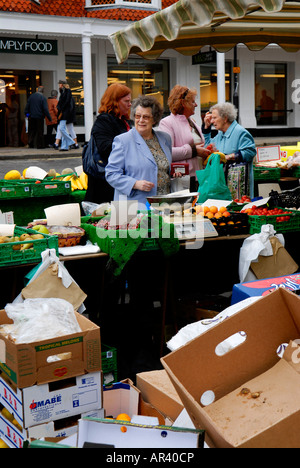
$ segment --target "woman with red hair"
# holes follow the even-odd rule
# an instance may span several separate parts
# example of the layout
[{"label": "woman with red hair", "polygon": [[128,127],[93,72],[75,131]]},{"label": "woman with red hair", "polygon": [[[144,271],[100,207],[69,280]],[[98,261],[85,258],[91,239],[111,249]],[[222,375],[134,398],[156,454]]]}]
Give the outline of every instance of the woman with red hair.
[{"label": "woman with red hair", "polygon": [[[102,161],[107,164],[108,158],[112,149],[112,144],[115,137],[129,130],[130,126],[128,122],[130,113],[131,103],[131,90],[126,86],[118,83],[114,83],[107,88],[102,97],[98,111],[99,113],[93,126],[91,133],[94,137],[97,148]],[[112,201],[114,197],[114,190],[105,179],[105,172],[102,176],[98,178],[88,175],[88,188],[86,193],[85,200],[99,204]]]}]

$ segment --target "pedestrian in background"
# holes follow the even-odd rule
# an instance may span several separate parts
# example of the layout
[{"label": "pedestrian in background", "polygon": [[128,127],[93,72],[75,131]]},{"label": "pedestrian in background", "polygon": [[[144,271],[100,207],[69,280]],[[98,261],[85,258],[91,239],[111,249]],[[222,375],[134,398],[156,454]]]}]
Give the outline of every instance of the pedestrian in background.
[{"label": "pedestrian in background", "polygon": [[[70,114],[69,118],[66,123],[66,128],[68,133],[73,139],[75,143],[69,147],[72,149],[79,149],[79,146],[77,140],[77,135],[74,127],[74,123],[76,123],[76,116],[75,101],[73,97],[72,96]],[[56,136],[55,143],[51,146],[55,149],[59,150],[60,143],[62,136],[60,128],[58,128]]]},{"label": "pedestrian in background", "polygon": [[58,112],[57,108],[58,102],[57,95],[58,97],[58,91],[56,90],[52,90],[50,96],[47,100],[48,107],[50,115],[51,115],[52,121],[50,121],[46,116],[47,134],[47,146],[52,147],[54,142],[55,138],[53,134],[53,129],[56,133],[57,129],[58,119],[57,121]]},{"label": "pedestrian in background", "polygon": [[75,142],[71,136],[70,136],[66,127],[67,121],[71,118],[73,110],[72,109],[72,94],[69,86],[66,80],[59,80],[59,88],[60,96],[59,101],[57,106],[58,112],[58,121],[59,119],[58,129],[61,133],[61,146],[60,151],[68,151],[70,146],[75,144]]},{"label": "pedestrian in background", "polygon": [[[131,89],[124,85],[119,83],[114,83],[109,86],[104,93],[101,100],[97,118],[93,126],[91,133],[94,137],[97,148],[102,161],[107,164],[108,159],[112,149],[113,141],[115,137],[130,130],[130,126],[128,122],[130,118],[131,100]],[[110,202],[114,199],[114,188],[107,182],[103,172],[103,176],[98,178],[88,175],[88,187],[85,198],[86,201],[97,203]]]},{"label": "pedestrian in background", "polygon": [[29,124],[28,129],[28,144],[30,148],[45,148],[44,139],[44,120],[46,116],[52,123],[52,119],[49,112],[46,97],[43,95],[44,91],[44,86],[39,86],[36,92],[31,95],[28,100],[24,112],[26,117],[28,117]]}]

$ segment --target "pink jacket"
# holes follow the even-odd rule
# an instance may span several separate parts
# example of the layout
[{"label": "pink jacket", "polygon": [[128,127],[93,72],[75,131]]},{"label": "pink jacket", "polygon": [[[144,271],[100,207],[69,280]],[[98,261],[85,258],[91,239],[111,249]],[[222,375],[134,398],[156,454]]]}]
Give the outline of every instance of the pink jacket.
[{"label": "pink jacket", "polygon": [[[192,158],[192,147],[194,143],[189,123],[187,119],[184,115],[176,115],[171,113],[171,114],[160,121],[159,130],[167,132],[172,138],[172,162],[189,163],[190,176],[195,176],[195,171],[200,169],[199,162],[197,157]],[[201,129],[193,119],[194,124],[202,138],[202,142],[204,143],[204,138]]]}]

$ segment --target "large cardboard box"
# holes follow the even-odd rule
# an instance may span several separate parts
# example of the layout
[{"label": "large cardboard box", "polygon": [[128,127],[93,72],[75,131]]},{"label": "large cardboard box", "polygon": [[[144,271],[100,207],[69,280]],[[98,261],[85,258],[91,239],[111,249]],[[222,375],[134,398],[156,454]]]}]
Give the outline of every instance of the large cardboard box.
[{"label": "large cardboard box", "polygon": [[174,422],[182,411],[184,407],[166,371],[164,370],[153,371],[140,373],[136,375],[137,388],[141,391],[142,399],[153,406],[163,414],[167,418]]},{"label": "large cardboard box", "polygon": [[[77,320],[82,331],[81,332],[52,339],[26,344],[16,344],[11,340],[0,334],[0,369],[7,374],[11,381],[15,383],[18,388],[23,388],[85,374],[89,372],[96,372],[101,370],[101,353],[100,328],[95,324],[79,313],[75,312]],[[0,325],[5,324],[12,323],[4,310],[0,310]],[[59,356],[59,361],[55,358]]]},{"label": "large cardboard box", "polygon": [[[178,350],[161,359],[195,427],[205,429],[208,442],[217,447],[300,447],[300,387],[299,346],[293,341],[292,353],[289,348],[282,359],[277,350],[291,341],[300,340],[300,298],[295,294],[283,289],[279,289],[225,320]],[[241,331],[245,338],[244,342],[224,354],[218,352],[218,345]]]}]

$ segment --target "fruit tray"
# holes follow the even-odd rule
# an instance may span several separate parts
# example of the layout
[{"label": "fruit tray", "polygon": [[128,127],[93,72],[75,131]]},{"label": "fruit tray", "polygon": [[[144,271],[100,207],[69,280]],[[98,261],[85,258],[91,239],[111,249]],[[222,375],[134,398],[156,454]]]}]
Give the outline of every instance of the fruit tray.
[{"label": "fruit tray", "polygon": [[249,215],[250,234],[255,234],[261,232],[261,227],[266,224],[270,224],[274,226],[275,231],[278,233],[282,233],[296,231],[300,231],[300,212],[295,210],[288,210],[290,214],[286,217],[290,219],[283,220],[282,218],[285,216],[272,215],[264,216],[253,215]]},{"label": "fruit tray", "polygon": [[69,195],[71,192],[71,181],[49,180],[45,180],[41,181],[34,179],[26,179],[22,180],[12,181],[0,180],[0,187],[9,189],[13,186],[16,191],[16,196],[12,196],[9,198],[24,198],[23,191],[25,191],[24,187],[26,187],[26,191],[27,197],[43,197],[54,196]]},{"label": "fruit tray", "polygon": [[249,219],[248,214],[235,212],[231,212],[229,218],[222,217],[218,219],[212,219],[211,221],[220,236],[228,236],[248,234],[249,232]]},{"label": "fruit tray", "polygon": [[[58,257],[58,237],[45,234],[42,234],[43,238],[35,239],[28,238],[24,240],[0,243],[0,267],[22,264],[33,263],[39,263],[41,260],[41,255],[44,250],[49,249],[55,249]],[[20,237],[25,234],[32,235],[40,234],[37,231],[16,226],[14,232],[14,237]],[[22,248],[22,246],[28,246],[28,248]]]},{"label": "fruit tray", "polygon": [[281,176],[281,168],[276,168],[262,167],[254,166],[253,171],[254,169],[254,179],[257,180],[279,180]]},{"label": "fruit tray", "polygon": [[15,199],[30,198],[31,196],[31,185],[30,183],[26,183],[22,184],[9,182],[5,180],[0,180],[0,200]]}]

